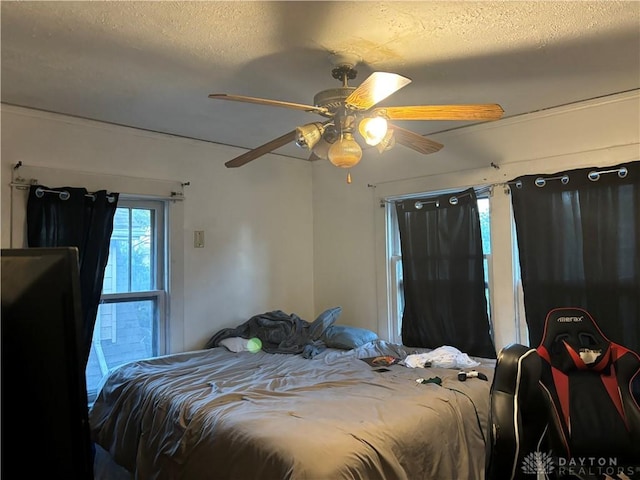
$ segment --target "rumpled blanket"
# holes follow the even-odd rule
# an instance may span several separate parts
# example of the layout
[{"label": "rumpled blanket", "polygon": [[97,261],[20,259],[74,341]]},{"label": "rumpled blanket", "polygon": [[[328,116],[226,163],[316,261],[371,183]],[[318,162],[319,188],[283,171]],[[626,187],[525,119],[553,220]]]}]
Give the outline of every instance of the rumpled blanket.
[{"label": "rumpled blanket", "polygon": [[321,328],[317,328],[316,321],[310,323],[295,314],[288,314],[280,310],[276,310],[253,316],[242,324],[234,328],[226,328],[219,331],[212,336],[204,348],[218,347],[220,341],[226,338],[233,337],[251,338],[258,337],[262,343],[262,350],[268,353],[301,354],[306,358],[311,358],[328,347],[320,338],[328,325],[323,324]]},{"label": "rumpled blanket", "polygon": [[408,355],[401,363],[410,368],[422,368],[426,366],[445,368],[469,368],[478,366],[480,363],[470,358],[467,354],[462,352],[456,348],[451,346],[442,346],[426,353],[412,354]]}]

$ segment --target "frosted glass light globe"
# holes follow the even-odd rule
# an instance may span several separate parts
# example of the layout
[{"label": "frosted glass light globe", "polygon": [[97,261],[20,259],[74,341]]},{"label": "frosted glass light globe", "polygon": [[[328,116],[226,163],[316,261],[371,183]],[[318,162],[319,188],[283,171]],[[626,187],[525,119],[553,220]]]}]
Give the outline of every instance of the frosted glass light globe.
[{"label": "frosted glass light globe", "polygon": [[386,120],[382,117],[376,116],[378,117],[369,117],[362,120],[359,125],[359,131],[368,145],[376,146],[383,140],[387,132],[388,125]]},{"label": "frosted glass light globe", "polygon": [[328,155],[329,161],[334,165],[343,168],[349,168],[357,164],[362,157],[362,149],[354,139],[352,133],[344,133],[341,139],[339,139],[329,148]]}]

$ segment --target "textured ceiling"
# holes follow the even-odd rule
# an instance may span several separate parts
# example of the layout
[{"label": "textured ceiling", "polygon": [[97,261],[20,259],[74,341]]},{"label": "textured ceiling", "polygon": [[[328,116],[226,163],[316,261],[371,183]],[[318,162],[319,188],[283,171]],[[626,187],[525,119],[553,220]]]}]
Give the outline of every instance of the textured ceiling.
[{"label": "textured ceiling", "polygon": [[[330,51],[359,55],[358,77],[349,84],[355,87],[373,71],[384,70],[408,76],[413,82],[379,105],[500,103],[508,117],[640,87],[640,2],[602,1],[413,2],[312,1],[298,2],[236,1],[214,2],[1,1],[2,102],[250,149],[292,130],[297,125],[323,119],[314,114],[277,107],[210,100],[209,93],[231,93],[312,105],[315,92],[341,85],[331,77]],[[470,124],[466,122],[399,122],[422,135]],[[306,159],[308,153],[291,143],[276,152]],[[405,155],[420,155],[406,148]]]}]

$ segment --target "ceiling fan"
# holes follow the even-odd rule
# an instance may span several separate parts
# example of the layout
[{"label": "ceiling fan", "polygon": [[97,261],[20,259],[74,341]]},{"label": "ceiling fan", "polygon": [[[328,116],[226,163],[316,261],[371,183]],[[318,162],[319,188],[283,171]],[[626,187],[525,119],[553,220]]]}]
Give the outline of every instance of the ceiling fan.
[{"label": "ceiling fan", "polygon": [[396,142],[424,155],[439,151],[444,145],[393,124],[389,120],[475,120],[482,121],[500,119],[504,111],[499,104],[431,105],[396,106],[373,108],[381,101],[411,82],[409,78],[398,74],[378,71],[374,72],[357,87],[348,86],[348,80],[353,80],[357,74],[355,67],[359,59],[354,55],[332,54],[330,58],[333,64],[332,77],[342,82],[341,87],[324,90],[314,95],[314,105],[309,105],[237,95],[215,93],[208,96],[212,99],[237,101],[301,110],[318,114],[328,120],[308,123],[226,162],[228,168],[239,167],[292,141],[299,146],[311,150],[310,160],[327,159],[338,167],[349,168],[357,164],[362,156],[362,148],[375,147],[381,153],[392,148]]}]

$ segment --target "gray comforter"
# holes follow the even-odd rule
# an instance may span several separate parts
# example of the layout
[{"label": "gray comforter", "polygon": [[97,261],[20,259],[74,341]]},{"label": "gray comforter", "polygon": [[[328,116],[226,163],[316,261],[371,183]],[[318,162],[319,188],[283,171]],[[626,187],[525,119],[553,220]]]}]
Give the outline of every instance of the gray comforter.
[{"label": "gray comforter", "polygon": [[[489,376],[488,382],[476,378],[458,382],[456,369],[411,369],[399,364],[390,365],[388,372],[380,372],[359,358],[381,355],[406,356],[407,352],[400,346],[378,341],[350,351],[327,349],[311,360],[295,355],[241,352],[232,353],[221,347],[136,362],[121,367],[110,375],[90,412],[93,439],[111,454],[114,460],[141,479],[191,480],[218,479],[307,479],[330,480],[349,479],[466,480],[483,478],[491,380],[495,361],[483,360],[477,370]],[[443,383],[416,383],[416,378],[438,376]]]},{"label": "gray comforter", "polygon": [[206,344],[205,348],[217,347],[221,340],[232,337],[241,337],[247,339],[254,337],[261,339],[263,350],[268,353],[276,353],[295,354],[304,353],[306,358],[310,358],[326,347],[319,339],[325,328],[331,324],[324,323],[321,317],[311,324],[295,314],[288,314],[280,310],[270,311],[252,317],[242,324],[234,328],[226,328],[216,332]]}]

